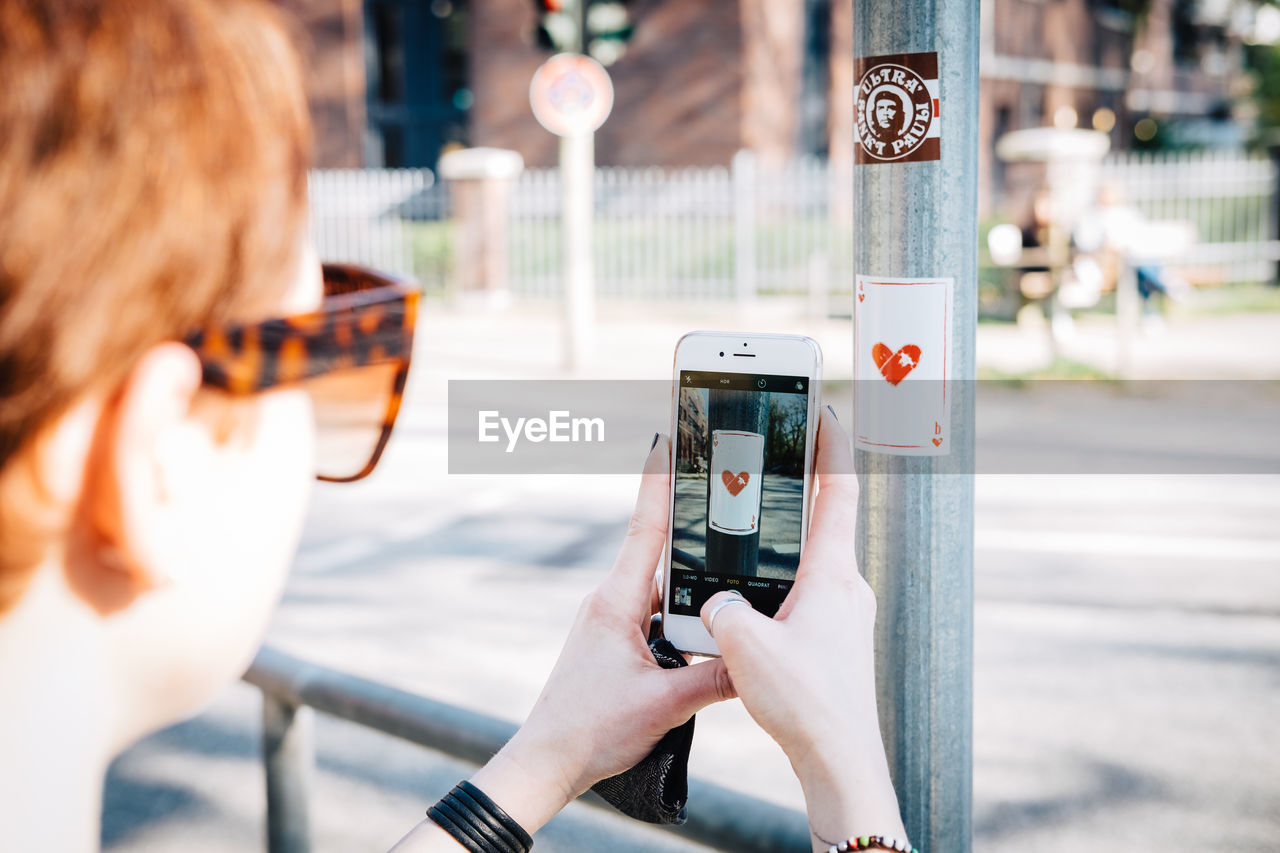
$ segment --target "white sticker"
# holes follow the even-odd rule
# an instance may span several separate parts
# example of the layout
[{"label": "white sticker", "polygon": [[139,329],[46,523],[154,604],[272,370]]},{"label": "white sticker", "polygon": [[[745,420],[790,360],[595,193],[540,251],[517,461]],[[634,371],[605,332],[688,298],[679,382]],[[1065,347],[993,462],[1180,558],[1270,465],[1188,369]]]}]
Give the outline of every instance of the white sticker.
[{"label": "white sticker", "polygon": [[860,275],[856,277],[854,375],[856,382],[855,445],[860,450],[897,455],[947,455],[950,451],[948,384],[951,359],[950,346],[954,278],[888,278]]},{"label": "white sticker", "polygon": [[734,535],[749,535],[757,531],[760,508],[765,436],[758,433],[734,430],[714,430],[712,434],[709,522],[711,529]]}]

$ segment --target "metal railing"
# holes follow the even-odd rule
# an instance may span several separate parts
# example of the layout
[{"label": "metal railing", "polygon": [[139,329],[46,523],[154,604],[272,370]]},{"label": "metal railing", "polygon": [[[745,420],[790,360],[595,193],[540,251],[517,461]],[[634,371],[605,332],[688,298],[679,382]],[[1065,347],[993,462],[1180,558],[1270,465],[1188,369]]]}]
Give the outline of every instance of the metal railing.
[{"label": "metal railing", "polygon": [[[740,152],[729,167],[651,168],[597,167],[595,180],[594,259],[596,293],[602,298],[743,300],[759,295],[849,298],[853,276],[851,176],[838,174],[826,160],[807,159],[767,169],[749,152]],[[1231,153],[1200,152],[1192,154],[1116,154],[1103,163],[1102,180],[1121,184],[1128,199],[1150,220],[1176,220],[1194,224],[1199,238],[1179,264],[1199,281],[1217,283],[1271,280],[1280,252],[1272,213],[1277,185],[1276,167],[1270,160]],[[318,170],[311,173],[311,228],[322,258],[361,262],[417,277],[431,293],[449,293],[458,240],[450,187],[425,169]],[[560,179],[556,169],[529,169],[516,179],[510,193],[507,233],[510,292],[521,298],[553,298],[561,294]]]},{"label": "metal railing", "polygon": [[[310,808],[314,742],[311,709],[417,744],[474,764],[484,764],[516,732],[516,724],[296,658],[271,647],[262,648],[243,679],[262,690],[264,702],[263,748],[266,777],[268,853],[306,853],[311,849]],[[804,814],[694,778],[689,778],[689,821],[681,827],[662,827],[690,840],[727,850],[772,853],[810,850],[808,825]],[[621,821],[627,820],[594,794],[587,794],[581,801],[603,808]]]}]

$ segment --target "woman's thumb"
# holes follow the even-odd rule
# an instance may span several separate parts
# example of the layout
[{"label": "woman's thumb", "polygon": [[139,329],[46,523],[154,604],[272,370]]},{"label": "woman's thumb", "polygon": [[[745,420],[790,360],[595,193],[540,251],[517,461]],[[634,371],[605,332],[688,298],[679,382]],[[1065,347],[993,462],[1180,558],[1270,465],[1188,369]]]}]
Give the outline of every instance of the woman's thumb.
[{"label": "woman's thumb", "polygon": [[691,715],[705,706],[737,697],[737,693],[722,660],[717,659],[662,672],[673,692],[673,705],[681,711],[681,716]]},{"label": "woman's thumb", "polygon": [[762,623],[769,623],[773,621],[754,610],[750,603],[741,594],[734,591],[717,592],[709,598],[700,611],[702,621],[709,634],[715,639],[723,655],[726,645],[739,646],[749,646],[762,627]]}]

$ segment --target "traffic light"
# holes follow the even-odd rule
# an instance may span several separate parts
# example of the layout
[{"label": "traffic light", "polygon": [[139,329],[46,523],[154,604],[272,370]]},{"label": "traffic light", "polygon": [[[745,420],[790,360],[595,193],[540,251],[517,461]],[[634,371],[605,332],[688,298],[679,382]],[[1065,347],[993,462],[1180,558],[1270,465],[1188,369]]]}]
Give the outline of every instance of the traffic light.
[{"label": "traffic light", "polygon": [[541,48],[555,52],[587,53],[605,66],[611,65],[623,55],[634,29],[624,0],[535,0],[537,19],[533,40]]},{"label": "traffic light", "polygon": [[580,0],[534,0],[537,17],[534,35],[535,43],[541,48],[555,52],[577,52],[580,30],[576,20],[576,6]]},{"label": "traffic light", "polygon": [[606,67],[614,63],[625,53],[626,45],[634,32],[625,3],[618,0],[589,0],[586,15],[587,53]]}]

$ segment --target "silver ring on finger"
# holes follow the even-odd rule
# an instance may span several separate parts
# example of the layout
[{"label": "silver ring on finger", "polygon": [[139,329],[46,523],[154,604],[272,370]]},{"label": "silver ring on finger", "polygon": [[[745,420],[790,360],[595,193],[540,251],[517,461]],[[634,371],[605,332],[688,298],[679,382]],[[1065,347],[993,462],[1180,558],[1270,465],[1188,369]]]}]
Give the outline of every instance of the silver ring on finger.
[{"label": "silver ring on finger", "polygon": [[714,625],[716,617],[726,606],[737,603],[750,606],[748,602],[743,598],[739,596],[730,596],[718,603],[711,611],[708,618],[708,627],[710,635],[714,638]]}]

